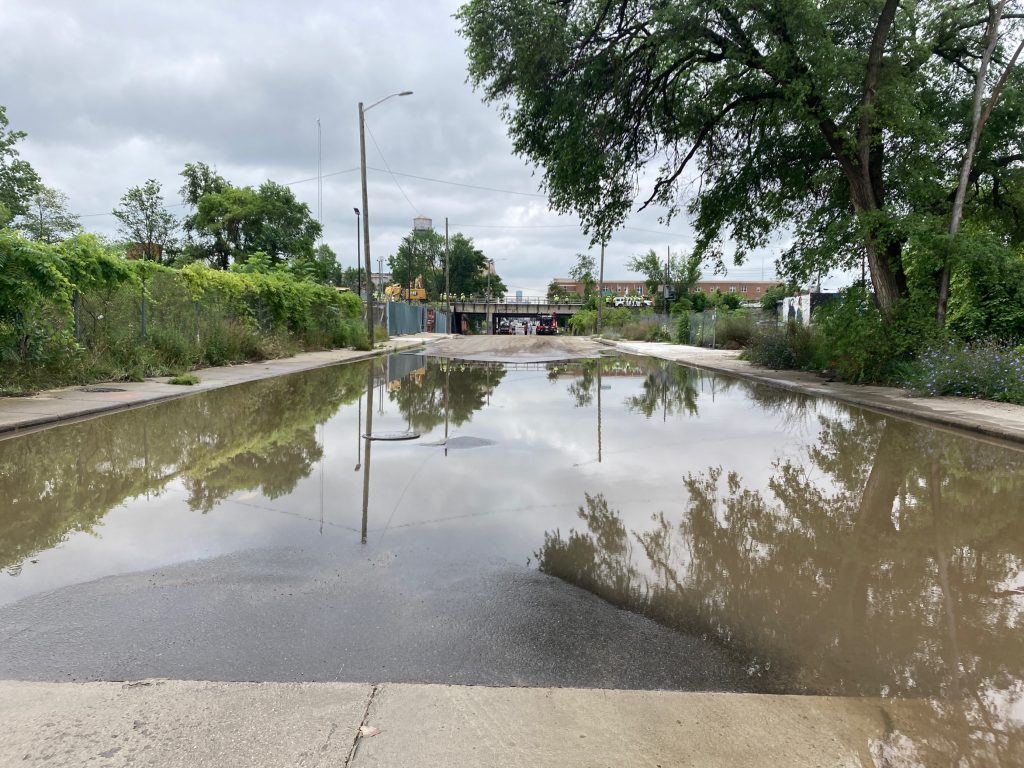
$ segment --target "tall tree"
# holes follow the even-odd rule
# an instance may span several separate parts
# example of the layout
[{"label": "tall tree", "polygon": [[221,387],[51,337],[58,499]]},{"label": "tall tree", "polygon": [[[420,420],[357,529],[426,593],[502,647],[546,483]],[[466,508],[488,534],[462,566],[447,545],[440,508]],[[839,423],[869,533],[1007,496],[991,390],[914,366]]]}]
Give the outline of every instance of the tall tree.
[{"label": "tall tree", "polygon": [[249,187],[235,187],[203,163],[189,163],[181,174],[184,180],[181,190],[183,202],[193,210],[185,219],[186,252],[191,259],[202,258],[225,270],[233,263],[243,262],[257,252],[265,253],[272,266],[298,260],[309,261],[314,259],[314,245],[321,232],[321,226],[312,216],[307,205],[298,201],[288,187],[269,180],[256,189]]},{"label": "tall tree", "polygon": [[395,253],[390,256],[388,260],[393,282],[405,288],[413,286],[421,277],[423,287],[433,291],[437,291],[437,276],[443,263],[444,247],[444,236],[430,229],[412,231],[404,237]]},{"label": "tall tree", "polygon": [[185,236],[183,252],[190,261],[205,260],[222,269],[227,269],[230,264],[231,246],[224,231],[210,229],[201,217],[198,209],[200,201],[204,196],[221,193],[231,187],[230,183],[204,162],[186,163],[180,175],[184,180],[179,190],[183,203],[190,211],[184,218],[182,223]]},{"label": "tall tree", "polygon": [[594,257],[587,253],[578,253],[576,257],[576,262],[569,272],[569,277],[583,286],[583,294],[585,299],[589,299],[593,293],[596,283],[595,271],[596,267]]},{"label": "tall tree", "polygon": [[652,249],[641,256],[633,256],[625,266],[631,271],[644,275],[647,289],[649,295],[656,295],[659,288],[669,284],[676,295],[686,295],[700,277],[699,262],[691,258],[684,258],[682,254],[669,254],[663,259]]},{"label": "tall tree", "polygon": [[19,153],[15,145],[27,135],[24,131],[8,131],[9,122],[4,105],[0,105],[0,226],[6,226],[14,217],[28,215],[31,197],[40,189],[40,177],[28,162],[19,158]]},{"label": "tall tree", "polygon": [[40,184],[35,192],[29,199],[27,207],[29,212],[20,217],[17,222],[19,229],[32,239],[51,244],[59,242],[80,232],[82,228],[78,216],[68,210],[68,196],[59,190]]},{"label": "tall tree", "polygon": [[142,258],[159,262],[167,260],[176,247],[175,234],[179,227],[178,221],[164,206],[160,183],[153,179],[148,179],[144,185],[130,188],[121,199],[121,207],[113,209],[113,215],[121,222],[118,231],[121,237],[139,247]]},{"label": "tall tree", "polygon": [[[837,267],[851,267],[866,253],[878,305],[889,318],[910,290],[908,259],[926,252],[910,241],[924,230],[932,236],[945,231],[959,170],[949,159],[963,154],[980,40],[989,16],[986,2],[900,4],[897,0],[795,0],[653,3],[646,0],[551,2],[544,0],[469,0],[458,13],[468,45],[470,78],[488,101],[501,103],[516,150],[543,167],[544,184],[555,209],[578,213],[595,242],[602,242],[624,221],[638,198],[667,207],[669,218],[686,206],[697,231],[696,256],[722,261],[725,240],[735,245],[737,263],[782,227],[795,235],[780,264],[795,279]],[[1024,158],[1018,121],[993,116],[986,139],[978,144],[973,204],[1022,210],[1017,192]],[[1001,108],[1018,115],[1022,82],[1018,71],[1006,81]],[[640,197],[643,173],[651,161],[661,163],[652,189]],[[681,194],[697,172],[702,182],[685,204]],[[994,57],[1004,59],[1003,47],[997,44]],[[934,274],[935,260],[920,267]]]},{"label": "tall tree", "polygon": [[[450,274],[450,289],[453,294],[483,295],[489,292],[491,296],[502,296],[507,292],[507,288],[499,275],[490,273],[490,264],[483,251],[477,248],[472,239],[459,232],[451,237],[449,246]],[[443,259],[438,278],[438,293],[444,291]]]}]

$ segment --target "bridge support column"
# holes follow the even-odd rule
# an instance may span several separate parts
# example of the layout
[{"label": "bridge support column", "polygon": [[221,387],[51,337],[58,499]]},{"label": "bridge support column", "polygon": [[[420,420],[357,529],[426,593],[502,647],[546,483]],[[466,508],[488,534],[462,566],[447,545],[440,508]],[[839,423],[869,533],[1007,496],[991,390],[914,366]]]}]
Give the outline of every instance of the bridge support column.
[{"label": "bridge support column", "polygon": [[486,313],[487,335],[494,335],[495,331],[494,322],[494,313],[492,305],[488,305]]}]

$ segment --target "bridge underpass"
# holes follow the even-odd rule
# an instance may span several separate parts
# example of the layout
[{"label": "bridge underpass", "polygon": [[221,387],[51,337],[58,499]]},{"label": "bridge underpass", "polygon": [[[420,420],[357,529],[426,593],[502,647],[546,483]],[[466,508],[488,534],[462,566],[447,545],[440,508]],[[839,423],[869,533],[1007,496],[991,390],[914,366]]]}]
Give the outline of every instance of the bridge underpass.
[{"label": "bridge underpass", "polygon": [[454,327],[461,330],[463,317],[467,315],[483,315],[486,320],[486,333],[490,335],[496,333],[498,321],[505,318],[520,317],[556,316],[565,317],[573,314],[582,307],[582,302],[554,302],[543,299],[523,299],[519,301],[505,301],[501,302],[480,300],[468,300],[451,303],[454,320]]}]

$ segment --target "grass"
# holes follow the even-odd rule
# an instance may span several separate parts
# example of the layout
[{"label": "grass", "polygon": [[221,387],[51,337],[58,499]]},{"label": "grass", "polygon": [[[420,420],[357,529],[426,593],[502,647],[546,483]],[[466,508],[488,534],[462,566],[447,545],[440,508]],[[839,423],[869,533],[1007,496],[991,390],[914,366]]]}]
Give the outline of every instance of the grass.
[{"label": "grass", "polygon": [[174,385],[192,386],[198,384],[200,381],[199,377],[190,373],[173,375],[166,383]]}]

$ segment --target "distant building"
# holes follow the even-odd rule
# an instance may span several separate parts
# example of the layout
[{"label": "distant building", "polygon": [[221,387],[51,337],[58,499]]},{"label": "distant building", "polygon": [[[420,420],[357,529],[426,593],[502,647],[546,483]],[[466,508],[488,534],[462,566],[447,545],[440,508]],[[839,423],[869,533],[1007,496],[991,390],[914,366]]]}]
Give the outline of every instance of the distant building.
[{"label": "distant building", "polygon": [[[737,293],[746,301],[757,301],[770,287],[782,285],[781,281],[717,280],[701,280],[690,291],[711,294],[717,290],[722,293]],[[647,282],[640,280],[606,280],[604,284],[605,292],[614,295],[630,295],[647,296]],[[558,290],[567,293],[575,293],[582,296],[584,292],[583,284],[568,278],[556,278],[552,281],[558,286]]]},{"label": "distant building", "polygon": [[[615,295],[635,295],[644,296],[647,292],[647,287],[645,281],[631,280],[605,280],[604,285],[605,292]],[[552,281],[557,285],[560,292],[569,293],[575,293],[581,296],[585,293],[583,284],[568,278],[556,278]]]},{"label": "distant building", "polygon": [[133,243],[127,248],[126,257],[129,260],[148,260],[157,262],[161,262],[162,254],[162,246],[158,244]]},{"label": "distant building", "polygon": [[725,293],[737,293],[746,301],[757,301],[770,288],[784,284],[780,281],[719,280],[701,280],[692,288],[691,293],[699,293],[712,294],[716,292]]}]

